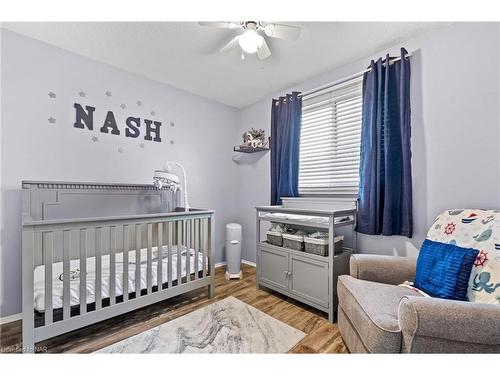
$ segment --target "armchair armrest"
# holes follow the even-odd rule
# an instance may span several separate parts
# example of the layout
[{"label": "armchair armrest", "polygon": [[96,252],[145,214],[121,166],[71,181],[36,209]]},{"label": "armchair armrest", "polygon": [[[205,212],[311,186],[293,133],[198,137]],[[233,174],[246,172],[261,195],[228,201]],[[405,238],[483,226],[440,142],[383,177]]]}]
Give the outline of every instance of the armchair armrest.
[{"label": "armchair armrest", "polygon": [[500,305],[484,304],[435,298],[411,296],[406,296],[401,299],[398,312],[399,322],[402,333],[402,352],[426,352],[433,351],[453,353],[458,352],[500,352]]},{"label": "armchair armrest", "polygon": [[397,285],[402,283],[405,281],[413,281],[415,276],[416,264],[416,259],[404,257],[378,255],[364,254],[353,254],[350,259],[350,275],[356,278],[371,281],[388,284]]}]

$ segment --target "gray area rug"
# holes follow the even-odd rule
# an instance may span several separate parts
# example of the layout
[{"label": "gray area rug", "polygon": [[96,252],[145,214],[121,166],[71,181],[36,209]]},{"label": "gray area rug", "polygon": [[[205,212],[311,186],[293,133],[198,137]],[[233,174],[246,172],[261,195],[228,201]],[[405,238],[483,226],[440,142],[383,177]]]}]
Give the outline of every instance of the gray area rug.
[{"label": "gray area rug", "polygon": [[285,353],[304,337],[305,333],[290,326],[233,297],[229,297],[149,330],[99,350],[95,353]]}]

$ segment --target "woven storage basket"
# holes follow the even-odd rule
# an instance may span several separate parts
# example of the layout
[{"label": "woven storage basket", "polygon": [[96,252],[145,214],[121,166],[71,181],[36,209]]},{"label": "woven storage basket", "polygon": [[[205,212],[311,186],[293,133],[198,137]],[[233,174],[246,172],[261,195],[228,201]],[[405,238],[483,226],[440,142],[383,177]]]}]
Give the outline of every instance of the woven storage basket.
[{"label": "woven storage basket", "polygon": [[283,240],[282,233],[278,232],[267,231],[266,234],[268,244],[269,243],[276,246],[282,246],[283,244]]},{"label": "woven storage basket", "polygon": [[[329,248],[328,244],[329,240],[328,237],[316,238],[306,237],[304,238],[305,248],[305,252],[317,255],[324,256],[328,256],[329,252]],[[343,236],[336,236],[334,239],[334,254],[342,252],[343,246]]]},{"label": "woven storage basket", "polygon": [[283,247],[299,251],[304,251],[304,236],[300,235],[288,234],[283,234]]}]

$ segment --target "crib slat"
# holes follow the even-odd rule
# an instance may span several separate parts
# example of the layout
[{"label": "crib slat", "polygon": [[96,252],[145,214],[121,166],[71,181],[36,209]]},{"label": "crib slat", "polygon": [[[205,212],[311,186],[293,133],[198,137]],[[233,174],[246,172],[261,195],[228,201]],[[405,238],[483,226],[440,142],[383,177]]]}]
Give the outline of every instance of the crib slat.
[{"label": "crib slat", "polygon": [[137,224],[136,227],[136,244],[135,267],[135,298],[136,298],[140,297],[141,289],[141,263],[140,265],[141,259],[140,255],[141,245],[141,235],[142,237],[141,228],[141,224]]},{"label": "crib slat", "polygon": [[101,309],[102,305],[102,256],[101,258],[102,250],[102,228],[96,228],[95,243],[95,268],[96,272],[95,281],[95,306],[96,310]]},{"label": "crib slat", "polygon": [[206,270],[207,266],[206,261],[206,253],[207,245],[206,247],[205,228],[205,219],[200,219],[200,245],[202,249],[202,255],[203,253],[202,262],[202,277],[204,277],[207,275]]},{"label": "crib slat", "polygon": [[182,280],[182,255],[181,253],[182,249],[183,227],[183,221],[178,221],[176,222],[177,228],[177,285],[180,285]]},{"label": "crib slat", "polygon": [[128,264],[129,260],[130,242],[130,238],[129,225],[124,225],[123,228],[123,277],[122,281],[123,287],[122,286],[123,292],[123,300],[124,302],[128,300],[128,271],[129,269]]},{"label": "crib slat", "polygon": [[162,240],[163,232],[163,225],[160,221],[157,225],[157,280],[157,285],[158,289],[156,290],[161,291],[163,288],[162,266],[163,258],[163,238]]},{"label": "crib slat", "polygon": [[[87,228],[87,256],[92,256],[96,257],[96,251],[97,235],[97,231],[95,227],[91,228]],[[97,282],[95,275],[94,276],[94,297],[95,299],[96,284],[96,280]],[[95,263],[95,258],[94,260],[94,265]]]},{"label": "crib slat", "polygon": [[53,321],[53,316],[52,277],[53,250],[53,232],[44,232],[45,242],[44,250],[45,256],[44,262],[45,274],[44,278],[45,286],[45,291],[44,295],[45,299],[45,325],[51,324]]},{"label": "crib slat", "polygon": [[87,296],[87,256],[86,249],[89,244],[93,243],[93,239],[89,239],[91,231],[87,229],[80,229],[79,234],[78,243],[80,247],[79,251],[80,263],[80,291],[79,295],[80,305],[80,315],[87,313],[87,302],[86,304]]},{"label": "crib slat", "polygon": [[152,224],[148,222],[147,227],[147,294],[151,294],[152,292]]},{"label": "crib slat", "polygon": [[195,280],[199,279],[198,278],[199,270],[199,244],[200,238],[199,225],[200,221],[201,220],[197,219],[194,222],[194,227],[193,231],[194,235],[194,247],[193,245],[195,257],[194,262],[194,267],[195,271],[194,276]]},{"label": "crib slat", "polygon": [[191,226],[192,220],[186,220],[185,223],[186,230],[185,234],[186,254],[186,282],[189,282],[191,278],[191,268],[190,264],[191,260]]},{"label": "crib slat", "polygon": [[70,257],[70,231],[56,231],[56,249],[61,248],[63,256],[63,319],[65,320],[70,318]]},{"label": "crib slat", "polygon": [[168,260],[167,269],[168,287],[170,288],[172,285],[172,279],[173,269],[172,258],[173,230],[173,225],[172,221],[167,223],[168,227]]},{"label": "crib slat", "polygon": [[[214,260],[212,256],[214,254],[215,246],[215,237],[214,214],[212,213],[208,220],[208,230],[207,228],[208,239],[207,243],[209,248],[208,253],[210,256],[208,263],[209,273],[210,276],[215,276],[215,265]],[[213,288],[212,284],[209,288],[209,298],[212,298],[213,294]]]},{"label": "crib slat", "polygon": [[110,306],[114,305],[116,300],[116,281],[115,283],[116,277],[116,226],[111,226],[109,232],[110,237],[109,260],[110,271],[109,290]]}]

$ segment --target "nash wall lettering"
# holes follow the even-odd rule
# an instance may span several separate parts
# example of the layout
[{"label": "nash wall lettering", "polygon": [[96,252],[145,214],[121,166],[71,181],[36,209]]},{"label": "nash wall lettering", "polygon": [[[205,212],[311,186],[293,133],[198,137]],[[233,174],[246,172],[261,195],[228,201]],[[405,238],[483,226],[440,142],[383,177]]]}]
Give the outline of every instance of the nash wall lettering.
[{"label": "nash wall lettering", "polygon": [[[89,106],[82,107],[79,103],[74,103],[75,113],[75,120],[74,127],[76,128],[92,130],[94,129],[94,117],[95,107]],[[145,134],[143,139],[148,141],[161,142],[161,122],[143,118]],[[141,136],[141,121],[140,117],[128,116],[125,121],[125,137],[133,138],[137,138]],[[121,132],[118,126],[113,111],[107,111],[105,118],[98,130],[102,133],[110,133],[114,135],[120,135]]]}]

